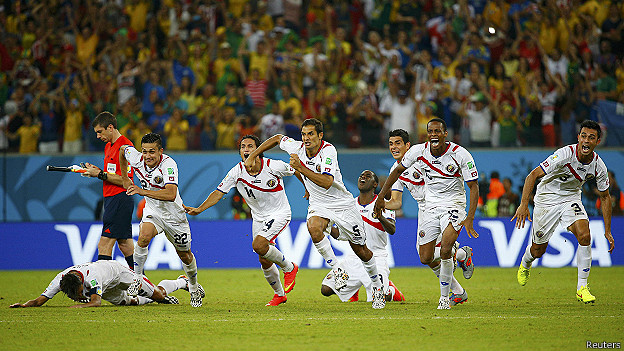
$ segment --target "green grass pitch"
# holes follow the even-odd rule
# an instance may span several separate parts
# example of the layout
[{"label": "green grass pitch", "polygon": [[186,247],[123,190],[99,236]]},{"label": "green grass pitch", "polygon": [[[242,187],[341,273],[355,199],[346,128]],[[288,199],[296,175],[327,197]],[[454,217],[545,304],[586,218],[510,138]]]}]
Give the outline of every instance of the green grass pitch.
[{"label": "green grass pitch", "polygon": [[[464,280],[459,271],[456,275],[469,294],[468,302],[449,311],[436,310],[439,291],[437,280],[430,270],[423,268],[397,268],[392,270],[391,278],[408,299],[405,303],[389,302],[384,310],[373,310],[369,302],[341,303],[336,296],[326,298],[320,294],[320,284],[327,270],[302,269],[286,304],[271,308],[263,306],[273,295],[259,269],[221,270],[200,270],[199,278],[207,293],[202,308],[191,308],[187,291],[174,292],[182,305],[156,305],[120,307],[106,303],[102,308],[82,309],[67,309],[73,303],[61,293],[41,308],[9,309],[9,305],[16,302],[24,302],[39,295],[57,272],[47,271],[0,271],[0,350],[66,350],[70,348],[85,350],[404,350],[578,350],[586,349],[586,342],[624,342],[624,267],[592,268],[590,286],[598,301],[592,305],[579,304],[575,299],[576,268],[549,269],[540,267],[533,268],[528,285],[523,288],[516,283],[516,269],[477,268],[472,280]],[[181,272],[161,270],[146,272],[154,284],[163,279],[175,279]]]}]

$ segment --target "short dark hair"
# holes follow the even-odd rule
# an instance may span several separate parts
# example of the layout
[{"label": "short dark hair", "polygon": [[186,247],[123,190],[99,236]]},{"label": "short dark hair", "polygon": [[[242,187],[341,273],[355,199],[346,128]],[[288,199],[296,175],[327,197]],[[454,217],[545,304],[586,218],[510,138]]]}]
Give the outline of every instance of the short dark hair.
[{"label": "short dark hair", "polygon": [[491,174],[491,178],[494,179],[499,179],[500,177],[499,172],[497,171],[493,171]]},{"label": "short dark hair", "polygon": [[114,128],[117,129],[117,121],[115,116],[109,112],[108,111],[104,111],[100,113],[93,119],[92,126],[94,128],[98,126],[100,126],[106,128],[110,125],[113,125]]},{"label": "short dark hair", "polygon": [[[243,140],[250,139],[254,141],[257,149],[261,144],[261,140],[258,137],[254,135],[248,134],[249,135],[244,135],[241,139],[239,145],[239,149],[241,144]],[[264,154],[262,153],[258,156],[261,158],[265,157],[264,156]]]},{"label": "short dark hair", "polygon": [[582,122],[579,129],[579,135],[583,128],[593,129],[597,131],[597,138],[600,139],[601,137],[601,130],[600,126],[597,122],[589,120],[586,120]]},{"label": "short dark hair", "polygon": [[79,296],[77,294],[78,289],[82,284],[82,280],[77,276],[78,275],[71,273],[75,271],[70,271],[61,278],[60,284],[60,288],[67,296],[69,298],[76,301],[79,300]]},{"label": "short dark hair", "polygon": [[442,124],[445,132],[447,129],[447,127],[446,123],[443,119],[439,118],[436,117],[428,121],[427,126],[427,128],[429,124],[433,122],[438,122]]},{"label": "short dark hair", "polygon": [[319,134],[323,132],[323,123],[319,120],[315,118],[309,118],[311,119],[306,119],[302,124],[302,128],[309,125],[314,126],[316,132]]},{"label": "short dark hair", "polygon": [[141,144],[150,143],[156,143],[158,147],[158,149],[162,148],[162,140],[160,135],[156,133],[148,133],[143,136],[141,140]]},{"label": "short dark hair", "polygon": [[371,171],[369,172],[371,172],[374,179],[377,184],[379,184],[379,179],[375,172]]},{"label": "short dark hair", "polygon": [[409,133],[406,131],[402,129],[396,129],[389,132],[389,138],[392,137],[401,137],[401,138],[406,145],[409,141],[410,143],[409,137]]}]

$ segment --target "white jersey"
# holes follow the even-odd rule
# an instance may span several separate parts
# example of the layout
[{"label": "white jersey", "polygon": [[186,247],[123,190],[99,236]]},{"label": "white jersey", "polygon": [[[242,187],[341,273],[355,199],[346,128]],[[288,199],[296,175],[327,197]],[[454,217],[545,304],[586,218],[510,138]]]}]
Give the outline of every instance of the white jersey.
[{"label": "white jersey", "polygon": [[[407,188],[411,195],[418,202],[419,211],[423,211],[425,208],[425,183],[423,171],[418,169],[417,165],[416,163],[404,171],[393,185],[391,190],[403,192],[403,188]],[[397,167],[399,163],[395,161],[390,171],[391,172]]]},{"label": "white jersey", "polygon": [[131,271],[128,267],[116,261],[110,260],[104,260],[95,262],[82,264],[70,267],[59,273],[55,277],[41,295],[51,299],[61,291],[60,284],[62,277],[70,271],[75,270],[81,274],[83,279],[83,293],[89,299],[91,295],[96,294],[101,296],[111,289],[114,289],[119,283],[119,277],[124,270]]},{"label": "white jersey", "polygon": [[[366,237],[366,245],[373,253],[375,257],[380,256],[387,257],[388,255],[387,249],[388,239],[388,234],[384,229],[381,223],[378,219],[373,217],[373,211],[375,202],[377,198],[376,194],[372,201],[368,204],[361,204],[359,201],[359,197],[355,199],[356,204],[364,222]],[[391,210],[384,210],[382,214],[386,219],[396,220],[395,211]]]},{"label": "white jersey", "polygon": [[284,136],[281,140],[279,145],[281,149],[290,154],[297,154],[303,165],[315,173],[326,174],[333,176],[332,186],[328,189],[319,186],[306,177],[302,175],[306,189],[310,195],[309,200],[310,206],[316,205],[329,209],[343,209],[353,206],[353,195],[346,188],[343,182],[341,173],[338,165],[337,152],[335,148],[332,144],[322,141],[317,154],[310,158],[307,155],[303,142]]},{"label": "white jersey", "polygon": [[451,205],[465,207],[466,205],[466,198],[464,186],[464,182],[474,181],[478,180],[478,172],[472,156],[466,149],[452,142],[448,142],[444,153],[438,157],[433,156],[431,153],[429,142],[412,146],[404,155],[401,163],[404,167],[409,168],[416,163],[418,168],[424,171],[425,177],[425,187],[426,209],[430,209],[438,207],[447,207]]},{"label": "white jersey", "polygon": [[609,180],[606,165],[598,155],[594,152],[593,157],[590,163],[584,164],[579,161],[577,155],[577,150],[578,144],[565,146],[556,151],[539,165],[546,174],[539,182],[534,200],[535,204],[539,206],[543,206],[556,205],[566,201],[581,201],[582,185],[589,179],[595,178],[599,192],[609,190]]},{"label": "white jersey", "polygon": [[256,175],[250,175],[246,170],[242,161],[231,169],[219,185],[216,190],[226,193],[235,186],[244,198],[250,208],[253,219],[257,221],[262,221],[278,214],[290,217],[291,213],[291,209],[283,185],[282,177],[294,175],[295,171],[289,164],[279,160],[273,160],[266,158],[261,158],[261,171]]},{"label": "white jersey", "polygon": [[[178,170],[176,162],[169,156],[163,154],[158,165],[150,170],[144,163],[142,153],[131,146],[127,146],[125,150],[124,154],[130,165],[135,168],[135,174],[139,180],[142,188],[148,190],[154,190],[156,191],[165,189],[165,185],[170,184],[178,185]],[[154,199],[145,195],[146,204],[146,208],[150,209],[152,213],[158,213],[161,218],[170,221],[182,221],[186,220],[186,215],[182,204],[182,200],[180,196],[179,189],[176,189],[176,197],[174,201],[166,201]]]}]

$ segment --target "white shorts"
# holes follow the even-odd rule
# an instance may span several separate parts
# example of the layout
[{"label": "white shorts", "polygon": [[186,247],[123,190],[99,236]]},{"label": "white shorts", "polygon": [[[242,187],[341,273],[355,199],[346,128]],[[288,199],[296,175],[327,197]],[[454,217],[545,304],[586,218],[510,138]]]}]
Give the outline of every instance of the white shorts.
[{"label": "white shorts", "polygon": [[423,245],[438,239],[449,224],[451,224],[458,233],[462,227],[461,223],[466,218],[467,214],[464,207],[453,206],[446,208],[438,207],[425,210],[423,214],[422,221],[419,213],[418,228],[418,234],[417,241],[419,246]]},{"label": "white shorts", "polygon": [[359,245],[365,245],[366,238],[365,227],[361,215],[356,207],[354,201],[354,205],[341,209],[327,209],[323,207],[314,205],[310,205],[308,209],[307,220],[315,216],[327,219],[330,221],[329,225],[335,224],[340,232],[339,240],[344,240]]},{"label": "white shorts", "polygon": [[[348,302],[351,297],[359,290],[361,286],[365,287],[367,294],[367,301],[372,301],[372,283],[368,274],[365,269],[361,260],[353,254],[349,254],[340,259],[335,268],[340,268],[346,271],[349,276],[346,287],[338,291],[335,287],[335,283],[332,270],[330,270],[324,279],[322,284],[331,288],[336,294],[342,302]],[[378,272],[384,284],[385,294],[388,294],[389,287],[388,282],[390,272],[387,261],[387,257],[383,256],[374,256]]]},{"label": "white shorts", "polygon": [[151,223],[155,226],[158,233],[164,232],[168,239],[174,246],[177,251],[189,251],[191,248],[191,233],[188,221],[185,217],[180,221],[165,220],[146,207],[145,207],[141,224],[145,222]]},{"label": "white shorts", "polygon": [[[102,299],[116,305],[130,305],[131,298],[127,293],[127,289],[133,281],[135,274],[128,268],[121,272],[118,277],[118,283],[114,288],[106,290],[102,295]],[[154,291],[156,287],[146,276],[142,276],[142,283],[139,295],[149,298],[153,296]]]},{"label": "white shorts", "polygon": [[588,220],[588,217],[581,201],[568,201],[560,204],[549,206],[534,206],[533,222],[531,230],[532,241],[537,244],[542,244],[547,243],[552,236],[559,223],[566,229],[575,222],[583,219]]},{"label": "white shorts", "polygon": [[254,218],[252,225],[253,238],[259,235],[267,239],[271,243],[275,243],[275,240],[280,233],[287,227],[290,222],[290,215],[286,216],[282,215],[277,215],[262,221],[256,221]]}]

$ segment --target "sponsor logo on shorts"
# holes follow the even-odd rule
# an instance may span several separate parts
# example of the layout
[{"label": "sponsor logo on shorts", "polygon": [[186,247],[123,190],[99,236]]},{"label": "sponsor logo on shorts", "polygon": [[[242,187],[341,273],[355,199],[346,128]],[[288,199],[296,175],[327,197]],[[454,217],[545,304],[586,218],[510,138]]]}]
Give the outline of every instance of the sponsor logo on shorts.
[{"label": "sponsor logo on shorts", "polygon": [[266,184],[268,187],[272,188],[276,185],[276,181],[273,179],[269,179]]},{"label": "sponsor logo on shorts", "polygon": [[542,238],[544,234],[544,232],[542,231],[538,231],[537,230],[536,235],[538,238]]},{"label": "sponsor logo on shorts", "polygon": [[321,171],[321,166],[320,165],[316,165],[316,170],[319,174]]},{"label": "sponsor logo on shorts", "polygon": [[425,235],[425,234],[424,230],[421,230],[419,233],[419,235],[422,239]]},{"label": "sponsor logo on shorts", "polygon": [[454,165],[450,164],[448,165],[447,165],[446,169],[449,173],[453,173],[455,170],[455,169]]},{"label": "sponsor logo on shorts", "polygon": [[163,177],[162,177],[159,175],[154,177],[154,182],[158,184],[161,184],[163,181]]}]

